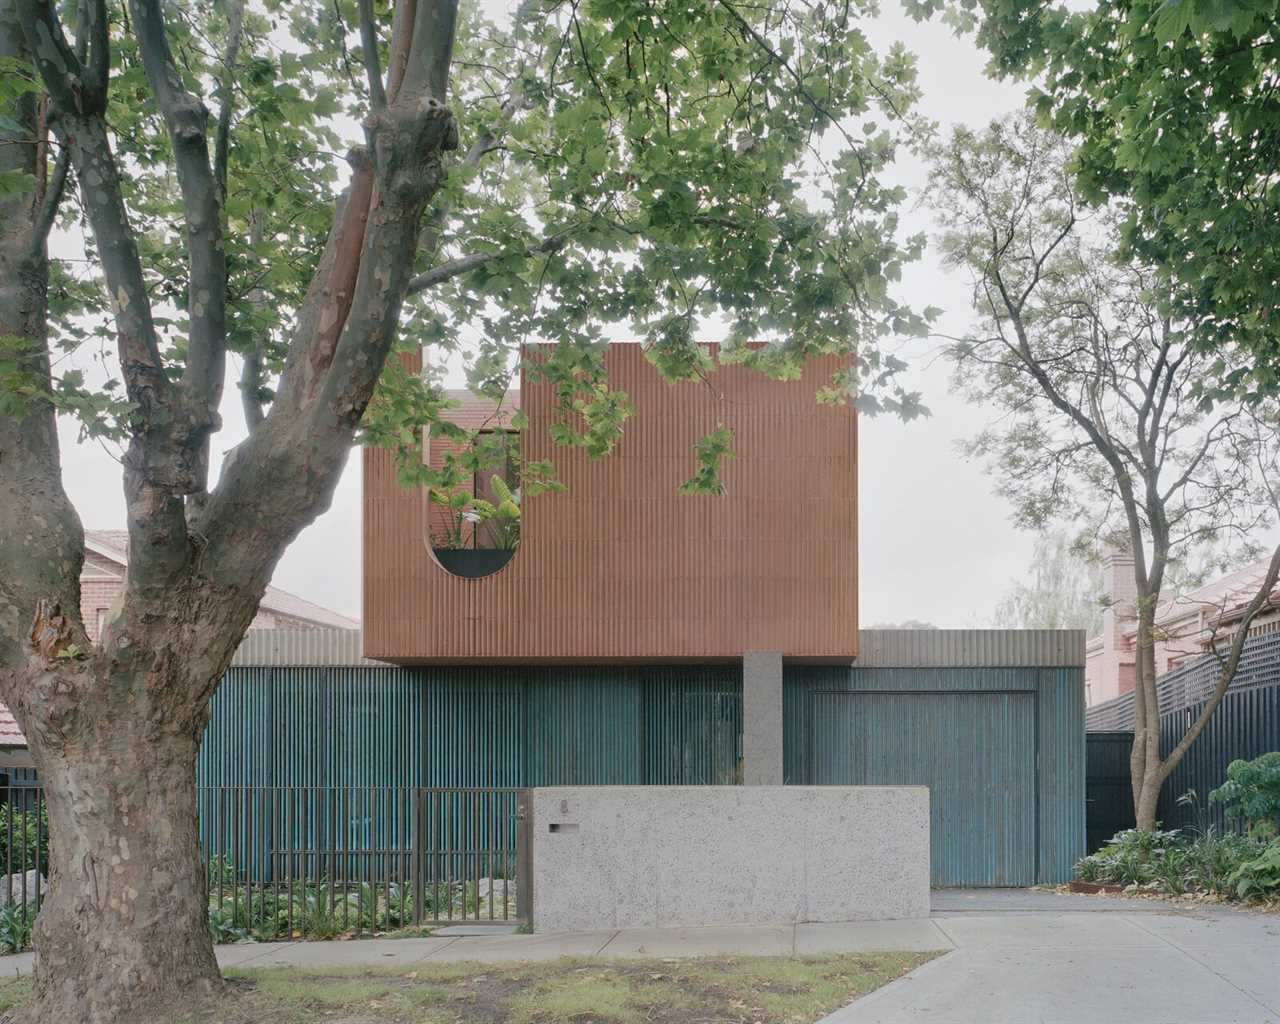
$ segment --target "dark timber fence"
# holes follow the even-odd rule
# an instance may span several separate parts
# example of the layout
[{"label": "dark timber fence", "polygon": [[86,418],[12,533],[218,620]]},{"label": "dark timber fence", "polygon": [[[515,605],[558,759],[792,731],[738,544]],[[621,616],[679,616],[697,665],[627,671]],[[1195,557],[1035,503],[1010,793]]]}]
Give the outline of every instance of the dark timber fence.
[{"label": "dark timber fence", "polygon": [[[1228,764],[1235,759],[1248,760],[1280,748],[1280,634],[1271,633],[1247,641],[1235,679],[1204,730],[1162,788],[1158,814],[1166,828],[1192,827],[1225,829],[1231,825],[1223,816],[1221,806],[1208,804],[1208,793],[1223,783]],[[1219,677],[1218,659],[1208,656],[1167,674],[1159,680],[1162,750],[1168,754],[1201,712]],[[1133,731],[1133,693],[1087,710],[1085,724],[1091,735]],[[1091,762],[1096,748],[1092,741],[1089,748]],[[1179,804],[1179,797],[1188,794],[1195,795]]]},{"label": "dark timber fence", "polygon": [[1133,741],[1132,731],[1090,732],[1086,737],[1086,800],[1087,852],[1094,853],[1117,832],[1134,827],[1135,823],[1129,760]]}]

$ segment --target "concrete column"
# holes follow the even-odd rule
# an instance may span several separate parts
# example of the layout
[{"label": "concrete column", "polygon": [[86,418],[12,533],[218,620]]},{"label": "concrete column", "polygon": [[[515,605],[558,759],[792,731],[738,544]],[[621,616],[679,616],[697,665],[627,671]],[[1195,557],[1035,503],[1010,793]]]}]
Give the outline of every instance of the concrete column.
[{"label": "concrete column", "polygon": [[745,785],[782,785],[784,780],[783,763],[783,676],[781,651],[745,652],[743,658],[743,780]]}]

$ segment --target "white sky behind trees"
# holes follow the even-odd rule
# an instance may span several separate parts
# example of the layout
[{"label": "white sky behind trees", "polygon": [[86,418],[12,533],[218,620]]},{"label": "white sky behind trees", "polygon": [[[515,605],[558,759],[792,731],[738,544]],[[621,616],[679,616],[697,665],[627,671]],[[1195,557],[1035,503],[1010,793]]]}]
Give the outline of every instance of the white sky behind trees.
[{"label": "white sky behind trees", "polygon": [[[1035,537],[1012,528],[1006,504],[993,494],[992,482],[979,465],[962,460],[955,443],[982,428],[987,413],[948,393],[949,368],[934,342],[915,341],[902,347],[911,386],[920,391],[933,416],[906,425],[890,417],[862,418],[860,425],[860,617],[863,624],[923,619],[944,627],[988,626],[997,601],[1028,565]],[[986,56],[969,39],[957,39],[941,23],[916,24],[892,2],[866,30],[881,51],[900,39],[917,55],[923,96],[917,111],[947,129],[961,123],[979,126],[1023,105],[1024,87],[985,78]],[[329,511],[301,534],[281,560],[273,584],[348,615],[360,617],[360,456],[353,450]],[[75,423],[62,422],[64,483],[87,528],[123,528],[125,511],[117,452],[93,442],[78,443]],[[916,308],[934,305],[945,310],[937,330],[960,335],[970,322],[969,283],[964,272],[944,272],[932,247],[923,261],[907,267],[897,294]],[[913,200],[926,179],[924,161],[903,150],[891,176],[914,194],[902,212],[903,234],[933,229],[928,216]],[[217,458],[246,436],[237,388],[229,377],[223,406],[224,430],[213,439]],[[78,248],[76,239],[55,239],[55,251]],[[496,11],[506,8],[499,0],[483,0]]]}]

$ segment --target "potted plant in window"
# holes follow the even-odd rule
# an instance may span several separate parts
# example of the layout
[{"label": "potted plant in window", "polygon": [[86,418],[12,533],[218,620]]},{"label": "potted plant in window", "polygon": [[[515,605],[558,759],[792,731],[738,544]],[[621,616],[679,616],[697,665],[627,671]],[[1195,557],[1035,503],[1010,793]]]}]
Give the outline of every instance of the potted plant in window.
[{"label": "potted plant in window", "polygon": [[454,575],[466,578],[480,578],[496,572],[510,560],[518,543],[520,519],[519,492],[511,490],[496,474],[491,481],[496,503],[479,499],[464,489],[433,488],[429,493],[430,501],[446,511],[444,528],[432,528],[433,551],[439,564]]}]

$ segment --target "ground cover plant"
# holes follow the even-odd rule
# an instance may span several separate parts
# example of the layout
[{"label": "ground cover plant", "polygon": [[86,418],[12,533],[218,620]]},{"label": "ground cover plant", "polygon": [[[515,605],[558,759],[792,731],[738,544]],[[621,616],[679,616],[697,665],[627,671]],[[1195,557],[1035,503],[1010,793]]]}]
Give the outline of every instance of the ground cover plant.
[{"label": "ground cover plant", "polygon": [[[415,965],[405,968],[229,971],[230,986],[216,1004],[174,1024],[248,1024],[266,1020],[279,1024],[518,1024],[682,1024],[711,1021],[721,1024],[800,1024],[813,1021],[895,979],[938,954],[934,953],[866,953],[798,957],[716,958],[681,960],[584,961],[568,959],[536,964],[481,965],[474,963]],[[30,992],[29,978],[0,981],[0,1015],[21,1006]]]},{"label": "ground cover plant", "polygon": [[[1220,833],[1212,827],[1167,831],[1126,830],[1117,834],[1098,851],[1077,863],[1077,875],[1081,881],[1120,885],[1171,897],[1203,892],[1234,900],[1264,902],[1280,900],[1280,838],[1277,834],[1276,818],[1280,803],[1280,753],[1271,752],[1250,761],[1235,759],[1227,768],[1225,783],[1209,794],[1209,803],[1222,804],[1227,817],[1243,828],[1243,834],[1232,832]],[[1194,792],[1179,797],[1179,803],[1200,806]]]},{"label": "ground cover plant", "polygon": [[[429,929],[414,925],[415,895],[412,883],[390,883],[386,885],[296,882],[246,886],[237,881],[233,867],[225,864],[223,884],[211,879],[208,908],[208,925],[213,943],[270,942],[285,940],[322,940],[395,936],[413,937],[431,933]],[[475,881],[438,883],[425,887],[421,899],[424,918],[438,917],[442,921],[515,919],[515,898],[494,897],[491,919],[488,893],[479,891]],[[37,911],[33,892],[28,900],[0,906],[0,953],[17,953],[31,948]]]}]

